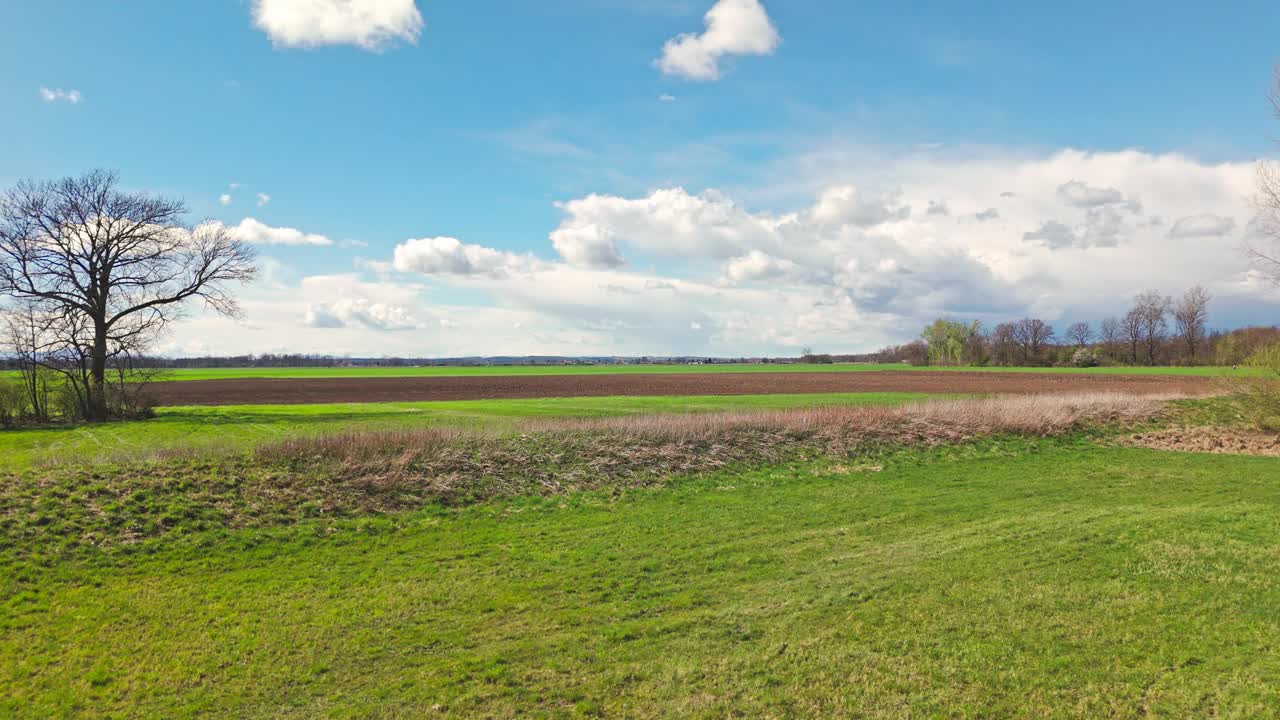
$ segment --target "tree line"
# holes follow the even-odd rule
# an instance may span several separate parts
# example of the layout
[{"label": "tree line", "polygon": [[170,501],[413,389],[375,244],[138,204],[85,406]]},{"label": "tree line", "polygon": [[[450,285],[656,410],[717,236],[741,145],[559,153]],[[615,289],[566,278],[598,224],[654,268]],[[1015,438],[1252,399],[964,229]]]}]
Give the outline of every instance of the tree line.
[{"label": "tree line", "polygon": [[1211,293],[1197,285],[1176,298],[1154,291],[1139,292],[1129,310],[1121,316],[1107,318],[1096,326],[1086,322],[1073,322],[1059,332],[1052,324],[1032,316],[995,325],[989,330],[976,320],[965,322],[940,317],[924,329],[918,339],[902,345],[886,347],[878,355],[879,362],[904,362],[916,365],[955,366],[995,366],[1198,365],[1237,364],[1262,345],[1276,340],[1280,332],[1275,328],[1248,328],[1232,332],[1210,331],[1208,324]]}]

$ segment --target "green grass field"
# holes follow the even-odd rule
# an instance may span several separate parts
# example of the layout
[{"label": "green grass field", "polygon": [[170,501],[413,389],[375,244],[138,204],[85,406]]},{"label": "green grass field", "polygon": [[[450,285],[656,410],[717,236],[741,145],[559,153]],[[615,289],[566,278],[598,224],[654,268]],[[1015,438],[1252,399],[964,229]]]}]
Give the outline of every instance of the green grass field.
[{"label": "green grass field", "polygon": [[305,434],[435,426],[499,426],[525,419],[564,417],[597,417],[660,413],[684,413],[742,409],[766,410],[828,405],[895,404],[939,396],[908,393],[837,393],[825,394],[718,396],[601,397],[383,403],[159,408],[154,419],[128,422],[0,431],[0,472],[26,469],[35,464],[70,461],[84,463],[107,462],[166,448],[193,448],[246,449],[257,443]]},{"label": "green grass field", "polygon": [[1280,523],[1280,460],[1103,448],[1083,438],[1031,441],[1004,439],[879,457],[873,466],[849,460],[732,470],[680,481],[665,489],[512,500],[456,510],[309,522],[286,528],[220,531],[170,544],[145,543],[126,555],[84,557],[3,574],[0,596],[0,716],[29,717],[389,718],[394,717],[1201,717],[1254,718],[1280,715]]},{"label": "green grass field", "polygon": [[844,372],[902,370],[941,370],[963,372],[1047,372],[1051,373],[1209,376],[1213,377],[1254,372],[1248,369],[1235,370],[1217,367],[1131,367],[1123,366],[1098,368],[918,367],[900,364],[845,364],[826,365],[804,364],[640,365],[522,366],[474,366],[326,368],[222,368],[173,370],[162,375],[161,379],[170,381],[251,378],[409,377],[630,374],[703,373],[738,372]]}]

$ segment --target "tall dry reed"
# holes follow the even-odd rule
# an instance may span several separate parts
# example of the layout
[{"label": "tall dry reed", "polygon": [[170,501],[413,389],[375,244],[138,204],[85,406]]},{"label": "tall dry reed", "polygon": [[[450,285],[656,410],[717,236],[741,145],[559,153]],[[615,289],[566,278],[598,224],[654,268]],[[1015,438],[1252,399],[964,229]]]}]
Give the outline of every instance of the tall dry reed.
[{"label": "tall dry reed", "polygon": [[674,475],[713,470],[734,463],[764,463],[817,454],[842,455],[874,447],[931,446],[998,434],[1054,435],[1091,423],[1141,421],[1160,411],[1161,398],[1110,394],[1046,395],[984,399],[927,401],[900,406],[826,407],[775,411],[641,416],[532,422],[517,433],[429,429],[351,433],[290,439],[259,447],[258,460],[305,470],[372,493],[428,495],[447,501],[469,500],[493,495],[590,489],[614,485],[652,486]]}]

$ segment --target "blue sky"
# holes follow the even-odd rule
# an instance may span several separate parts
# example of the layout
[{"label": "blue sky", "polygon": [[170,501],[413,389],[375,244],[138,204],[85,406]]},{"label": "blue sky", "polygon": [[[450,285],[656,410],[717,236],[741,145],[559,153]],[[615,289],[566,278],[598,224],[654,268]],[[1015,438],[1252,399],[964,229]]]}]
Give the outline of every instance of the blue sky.
[{"label": "blue sky", "polygon": [[[244,292],[246,317],[236,322],[198,314],[165,341],[167,352],[292,350],[359,354],[564,353],[776,353],[804,346],[855,351],[910,337],[934,313],[986,320],[1035,312],[1062,324],[1119,313],[1132,293],[1150,286],[1172,294],[1198,282],[1214,291],[1217,325],[1271,320],[1277,298],[1235,251],[1251,230],[1254,211],[1247,202],[1254,160],[1274,153],[1280,131],[1266,98],[1280,51],[1274,39],[1280,8],[1273,3],[1077,3],[1057,9],[1036,3],[840,2],[833,0],[574,0],[469,2],[297,0],[97,3],[50,0],[0,7],[8,41],[1,48],[0,183],[115,168],[127,187],[183,197],[197,220],[218,220],[261,245],[265,280]],[[663,50],[688,33],[683,57]]]}]

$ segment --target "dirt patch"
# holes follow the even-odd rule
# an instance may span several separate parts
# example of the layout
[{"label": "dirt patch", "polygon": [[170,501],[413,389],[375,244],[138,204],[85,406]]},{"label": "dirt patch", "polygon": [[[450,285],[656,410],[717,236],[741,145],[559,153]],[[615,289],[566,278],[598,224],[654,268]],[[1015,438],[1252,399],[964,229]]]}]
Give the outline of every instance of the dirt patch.
[{"label": "dirt patch", "polygon": [[779,373],[723,373],[517,376],[289,379],[285,378],[228,379],[157,383],[148,390],[159,406],[192,405],[297,404],[607,396],[722,395],[893,392],[944,394],[1008,394],[1105,392],[1145,395],[1199,395],[1211,392],[1214,386],[1209,378],[1169,376],[1092,375],[1036,373],[920,371],[871,371],[863,372]]},{"label": "dirt patch", "polygon": [[1213,426],[1203,427],[1169,428],[1139,434],[1125,439],[1123,444],[1161,450],[1280,457],[1280,434],[1262,432],[1248,429]]}]

